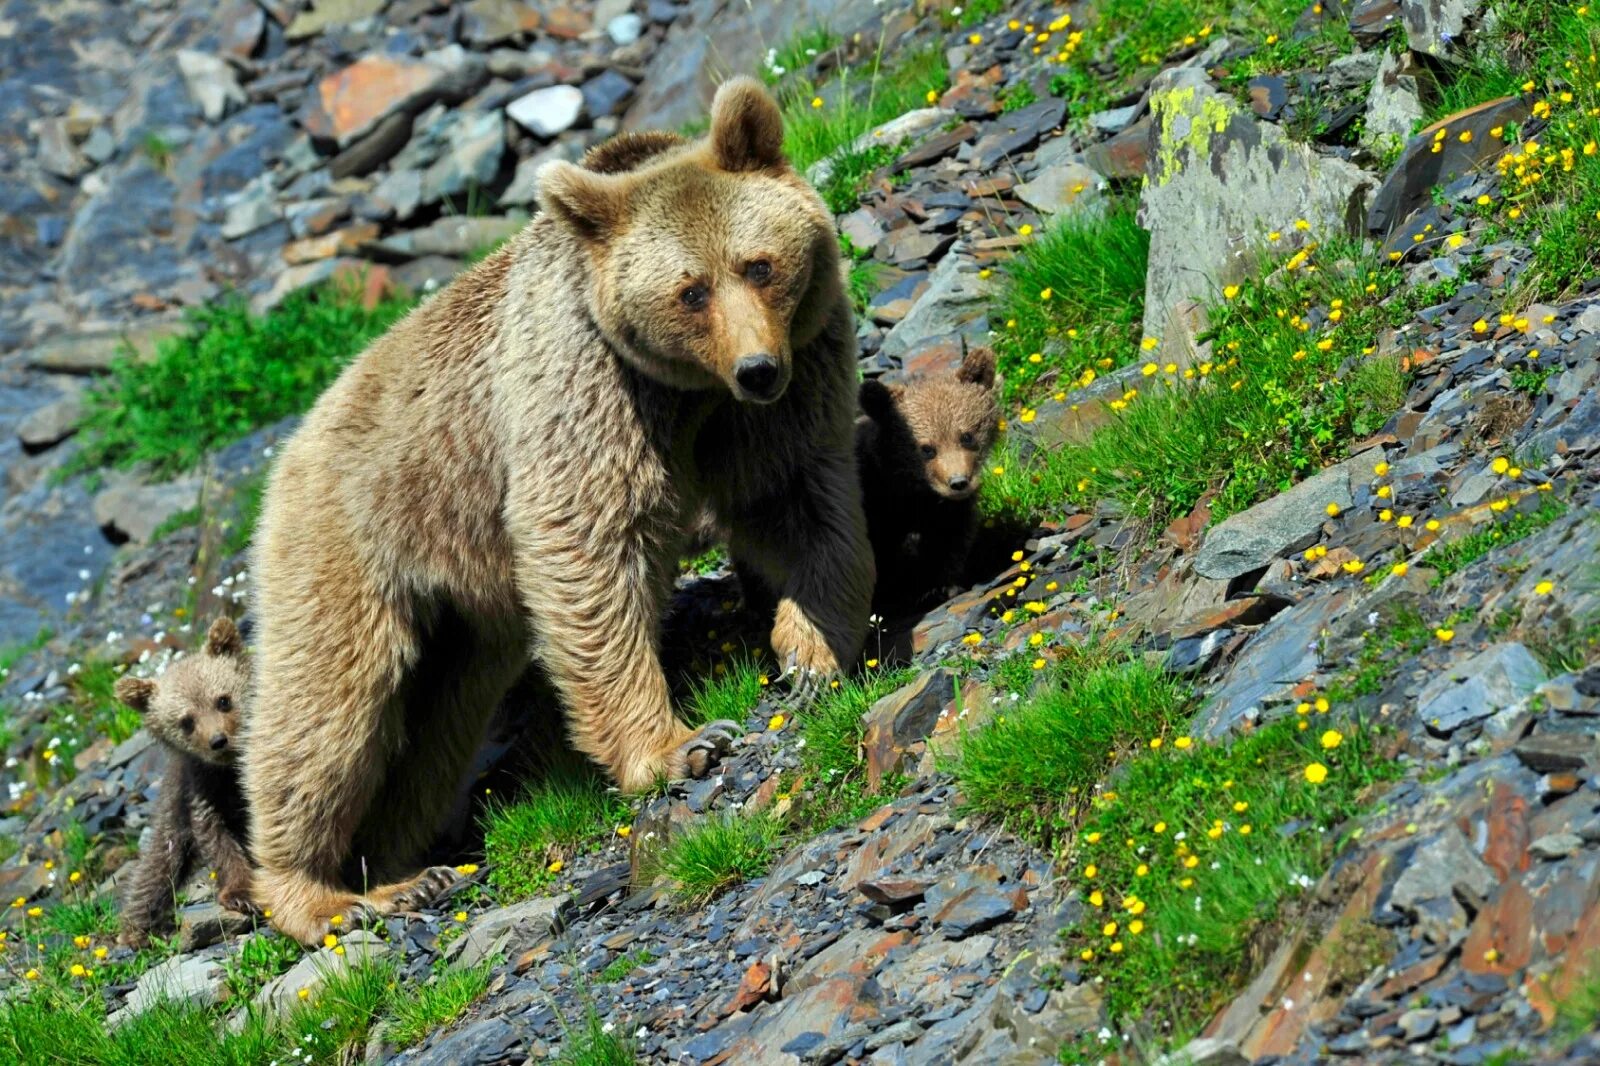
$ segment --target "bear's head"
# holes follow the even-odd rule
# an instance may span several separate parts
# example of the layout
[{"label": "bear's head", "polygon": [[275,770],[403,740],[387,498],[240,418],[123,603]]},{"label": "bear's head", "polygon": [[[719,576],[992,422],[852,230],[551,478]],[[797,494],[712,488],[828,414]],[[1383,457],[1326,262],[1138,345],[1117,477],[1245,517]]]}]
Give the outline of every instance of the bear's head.
[{"label": "bear's head", "polygon": [[862,382],[859,395],[862,410],[875,426],[875,453],[882,468],[913,483],[919,479],[941,497],[958,500],[971,497],[979,487],[984,460],[997,436],[999,413],[995,355],[988,347],[969,350],[954,376],[917,378],[903,384],[887,384],[873,379]]},{"label": "bear's head", "polygon": [[723,84],[713,100],[710,131],[703,139],[678,145],[668,136],[594,168],[553,161],[538,172],[541,209],[574,235],[588,256],[590,311],[610,344],[643,373],[674,388],[726,389],[741,402],[768,403],[779,399],[792,379],[794,354],[818,336],[840,300],[838,248],[830,216],[815,193],[784,159],[781,114],[771,96],[752,78],[735,78]]},{"label": "bear's head", "polygon": [[172,748],[208,763],[226,765],[236,761],[242,710],[250,697],[250,676],[241,636],[231,619],[220,617],[211,624],[203,650],[172,663],[158,680],[125,676],[116,681],[115,693],[122,702],[141,714],[152,735]]}]

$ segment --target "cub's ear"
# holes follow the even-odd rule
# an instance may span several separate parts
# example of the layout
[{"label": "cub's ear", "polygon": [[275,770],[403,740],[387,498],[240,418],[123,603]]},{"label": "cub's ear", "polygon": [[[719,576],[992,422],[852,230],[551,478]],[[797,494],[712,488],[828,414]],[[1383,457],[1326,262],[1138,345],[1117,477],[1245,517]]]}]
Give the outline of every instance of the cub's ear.
[{"label": "cub's ear", "polygon": [[204,648],[207,654],[215,656],[235,656],[243,652],[244,646],[240,633],[232,619],[222,616],[214,620],[208,630]]},{"label": "cub's ear", "polygon": [[967,352],[957,372],[957,380],[963,383],[977,385],[984,388],[993,388],[996,382],[996,358],[993,350],[987,347],[976,347]]},{"label": "cub's ear", "polygon": [[125,676],[118,679],[114,687],[115,696],[127,706],[141,713],[148,710],[157,692],[157,683],[150,679]]},{"label": "cub's ear", "polygon": [[784,162],[782,149],[783,133],[781,113],[776,103],[759,81],[749,77],[735,77],[723,83],[715,95],[711,110],[710,140],[717,165],[728,172],[754,171],[778,165]]},{"label": "cub's ear", "polygon": [[881,423],[887,422],[895,418],[897,405],[903,386],[886,384],[879,379],[867,379],[862,382],[859,389],[858,397],[861,408],[873,421]]},{"label": "cub's ear", "polygon": [[540,206],[582,239],[593,241],[604,240],[618,231],[625,220],[629,184],[624,178],[592,172],[566,161],[553,161],[541,167],[536,174]]}]

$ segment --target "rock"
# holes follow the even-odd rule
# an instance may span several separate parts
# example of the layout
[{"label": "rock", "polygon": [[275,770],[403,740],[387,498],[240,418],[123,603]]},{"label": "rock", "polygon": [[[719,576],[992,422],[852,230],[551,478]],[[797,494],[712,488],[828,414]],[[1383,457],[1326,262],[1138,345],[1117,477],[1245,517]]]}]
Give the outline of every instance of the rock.
[{"label": "rock", "polygon": [[74,143],[68,131],[66,121],[59,118],[41,121],[35,158],[43,169],[50,173],[69,181],[74,181],[90,168],[90,162]]},{"label": "rock", "polygon": [[519,162],[510,185],[498,196],[498,202],[504,206],[515,206],[530,205],[536,203],[538,190],[537,171],[547,162],[558,159],[573,162],[581,158],[583,149],[571,139],[562,139],[555,142]]},{"label": "rock", "polygon": [[1081,162],[1067,162],[1039,171],[1034,177],[1015,188],[1016,196],[1045,214],[1054,214],[1074,210],[1089,210],[1097,208],[1100,202],[1102,181],[1096,173]]},{"label": "rock", "polygon": [[227,209],[220,231],[225,240],[233,240],[249,235],[277,221],[281,216],[275,195],[265,179],[254,183],[238,195]]},{"label": "rock", "polygon": [[1583,848],[1585,840],[1577,834],[1570,832],[1560,832],[1539,837],[1530,842],[1528,846],[1529,853],[1536,858],[1546,861],[1556,861],[1570,856]]},{"label": "rock", "polygon": [[383,165],[405,146],[412,134],[413,116],[404,111],[396,111],[382,119],[372,130],[339,153],[330,163],[329,172],[334,179],[339,179],[367,174]]},{"label": "rock", "polygon": [[118,357],[129,356],[138,359],[148,359],[153,355],[159,342],[184,331],[186,325],[179,320],[169,319],[144,322],[124,329],[68,334],[45,342],[29,351],[26,364],[35,369],[51,372],[75,374],[101,373],[107,371]]},{"label": "rock", "polygon": [[1437,736],[1446,736],[1465,725],[1484,719],[1528,696],[1548,678],[1544,668],[1520,643],[1494,644],[1465,662],[1454,665],[1426,686],[1418,697],[1418,714],[1429,731]]},{"label": "rock", "polygon": [[115,1027],[163,1002],[174,1002],[206,1007],[222,1002],[227,994],[226,972],[220,959],[180,954],[157,964],[142,976],[122,1007],[108,1019],[109,1026]]},{"label": "rock", "polygon": [[1387,52],[1356,52],[1333,60],[1327,68],[1329,88],[1339,90],[1355,88],[1369,85],[1377,75],[1385,58],[1391,54]]},{"label": "rock", "polygon": [[[1504,97],[1452,115],[1419,132],[1407,142],[1404,151],[1374,195],[1365,223],[1370,232],[1387,235],[1399,227],[1412,212],[1430,203],[1431,190],[1492,163],[1501,153],[1505,142],[1490,131],[1523,124],[1531,115],[1531,104],[1518,97]],[[1438,131],[1444,131],[1439,152],[1433,151]],[[1471,132],[1470,140],[1463,142],[1460,135]]]},{"label": "rock", "polygon": [[584,83],[581,87],[585,113],[592,120],[619,114],[634,93],[634,82],[614,70],[606,70],[596,77]]},{"label": "rock", "polygon": [[462,34],[468,44],[476,49],[483,49],[513,38],[527,36],[538,30],[541,20],[539,11],[519,0],[470,0],[462,9]]},{"label": "rock", "polygon": [[552,138],[569,129],[576,123],[583,107],[584,99],[582,91],[575,86],[558,85],[533,91],[512,102],[506,109],[507,115],[524,128],[546,139]]},{"label": "rock", "polygon": [[1464,891],[1469,899],[1486,899],[1498,883],[1493,870],[1481,859],[1458,828],[1450,826],[1428,841],[1418,844],[1404,865],[1390,893],[1389,905],[1408,913],[1430,900],[1450,898],[1458,890]]},{"label": "rock", "polygon": [[929,287],[900,322],[885,337],[879,352],[888,357],[902,356],[929,339],[962,330],[974,324],[983,317],[988,297],[994,286],[994,279],[979,279],[977,266],[963,253],[958,243],[940,260],[929,279]]},{"label": "rock", "polygon": [[291,41],[316,35],[331,27],[342,26],[378,14],[390,0],[316,0],[314,7],[297,15],[287,28],[286,34]]},{"label": "rock", "polygon": [[1512,751],[1525,766],[1539,774],[1582,770],[1597,754],[1594,737],[1563,734],[1539,734],[1523,738],[1514,745]]},{"label": "rock", "polygon": [[1358,0],[1349,8],[1348,25],[1352,34],[1362,47],[1370,47],[1387,36],[1401,15],[1400,0]]},{"label": "rock", "polygon": [[1385,52],[1368,94],[1363,133],[1365,144],[1380,145],[1386,141],[1404,141],[1425,115],[1416,66],[1409,53],[1403,56]]},{"label": "rock", "polygon": [[560,930],[564,925],[571,903],[570,899],[543,897],[496,909],[474,917],[465,936],[451,943],[442,956],[454,969],[470,969],[491,956],[506,954],[511,948],[521,948]]},{"label": "rock", "polygon": [[1116,180],[1142,179],[1149,166],[1150,158],[1152,121],[1148,115],[1109,139],[1090,146],[1083,153],[1085,163],[1104,178]]},{"label": "rock", "polygon": [[629,12],[615,16],[606,23],[606,33],[617,46],[631,45],[642,36],[644,29],[644,21],[641,16]]},{"label": "rock", "polygon": [[1438,1030],[1438,1012],[1430,1009],[1418,1008],[1404,1012],[1397,1022],[1404,1040],[1411,1043],[1428,1039]]},{"label": "rock", "polygon": [[398,232],[369,246],[369,251],[384,258],[413,259],[428,256],[445,256],[459,259],[477,255],[512,236],[527,224],[526,216],[515,214],[502,217],[488,216],[445,216],[423,228]]},{"label": "rock", "polygon": [[218,57],[184,48],[177,53],[177,61],[190,95],[208,122],[217,123],[230,111],[243,106],[247,99],[230,65]]},{"label": "rock", "polygon": [[35,410],[21,420],[17,426],[17,435],[24,449],[29,452],[38,452],[55,445],[75,433],[84,412],[84,403],[81,389],[73,388],[59,399]]},{"label": "rock", "polygon": [[421,203],[435,203],[442,199],[491,185],[498,172],[505,147],[504,121],[499,112],[458,113],[450,125],[445,153],[424,172],[420,192]]},{"label": "rock", "polygon": [[488,77],[484,61],[454,46],[415,59],[403,56],[369,55],[320,80],[302,117],[302,125],[315,140],[345,149],[374,130],[394,113],[414,114],[436,101],[454,102],[467,98]]},{"label": "rock", "polygon": [[157,485],[145,485],[124,476],[97,494],[93,502],[94,519],[114,540],[123,539],[140,544],[148,543],[156,530],[171,516],[197,506],[200,492],[200,478],[188,477]]},{"label": "rock", "polygon": [[1375,178],[1353,165],[1321,154],[1291,138],[1278,127],[1240,111],[1231,98],[1212,87],[1201,70],[1188,68],[1165,71],[1152,82],[1150,97],[1152,113],[1147,180],[1141,196],[1138,221],[1151,235],[1144,321],[1146,335],[1161,337],[1171,308],[1182,298],[1220,299],[1222,287],[1241,280],[1256,267],[1239,249],[1254,247],[1268,230],[1287,229],[1298,220],[1308,221],[1314,240],[1355,232]]},{"label": "rock", "polygon": [[1228,580],[1266,565],[1297,542],[1315,533],[1328,518],[1327,505],[1335,503],[1342,512],[1354,506],[1353,484],[1370,476],[1372,461],[1363,455],[1357,455],[1317,474],[1286,491],[1229,518],[1209,529],[1194,562],[1195,571],[1203,577]]},{"label": "rock", "polygon": [[969,164],[972,169],[988,171],[1035,144],[1046,133],[1059,127],[1065,112],[1065,101],[1055,97],[1050,97],[996,118],[974,144]]},{"label": "rock", "polygon": [[939,882],[928,889],[926,895],[930,919],[949,940],[960,940],[1010,920],[1018,912],[1017,890],[1005,891],[999,884],[997,874],[991,866],[963,872]]},{"label": "rock", "polygon": [[879,700],[862,717],[862,745],[865,751],[869,789],[876,789],[883,778],[898,772],[920,754],[921,745],[932,732],[942,712],[955,696],[955,675],[944,668],[922,672],[914,681]]},{"label": "rock", "polygon": [[226,939],[250,933],[259,921],[255,917],[223,909],[217,902],[212,901],[196,906],[185,907],[180,913],[179,938],[179,954],[186,955]]},{"label": "rock", "polygon": [[1400,0],[1401,16],[1405,27],[1408,45],[1414,51],[1452,62],[1462,62],[1466,59],[1468,30],[1478,23],[1486,6],[1485,0]]},{"label": "rock", "polygon": [[1242,1054],[1237,1046],[1230,1041],[1207,1037],[1190,1040],[1183,1048],[1171,1055],[1157,1059],[1157,1066],[1249,1066],[1250,1060]]},{"label": "rock", "polygon": [[287,1016],[301,1001],[302,989],[311,994],[307,998],[314,1002],[316,991],[331,977],[342,973],[352,966],[383,959],[395,949],[374,933],[363,929],[355,929],[343,935],[338,946],[344,949],[342,953],[336,953],[333,947],[325,947],[306,954],[290,970],[271,981],[258,992],[254,1000],[256,1007],[267,1009],[279,1017]]},{"label": "rock", "polygon": [[1088,121],[1091,127],[1104,134],[1113,135],[1120,133],[1129,127],[1138,117],[1142,109],[1142,104],[1135,103],[1123,107],[1096,112],[1088,116]]}]

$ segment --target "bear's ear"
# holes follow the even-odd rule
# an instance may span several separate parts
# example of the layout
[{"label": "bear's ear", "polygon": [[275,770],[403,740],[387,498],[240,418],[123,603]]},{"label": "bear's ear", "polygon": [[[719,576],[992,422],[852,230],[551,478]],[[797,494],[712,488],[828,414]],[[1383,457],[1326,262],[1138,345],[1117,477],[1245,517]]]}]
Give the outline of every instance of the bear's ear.
[{"label": "bear's ear", "polygon": [[116,697],[127,706],[141,713],[148,710],[157,692],[157,683],[150,679],[125,676],[115,682],[114,690]]},{"label": "bear's ear", "polygon": [[963,383],[977,385],[984,388],[993,388],[996,381],[996,358],[993,350],[987,347],[976,347],[967,352],[957,372],[957,380]]},{"label": "bear's ear", "polygon": [[553,161],[542,166],[536,173],[540,206],[581,238],[593,241],[605,240],[620,228],[625,217],[629,183],[623,179],[586,170],[566,161]]},{"label": "bear's ear", "polygon": [[208,630],[204,649],[207,654],[215,656],[236,656],[244,650],[243,640],[234,622],[225,615],[214,620]]},{"label": "bear's ear", "polygon": [[784,161],[782,149],[783,133],[781,114],[777,105],[759,81],[749,77],[735,77],[723,83],[715,95],[711,110],[710,140],[717,165],[728,172],[755,171],[778,165]]},{"label": "bear's ear", "polygon": [[888,422],[895,416],[897,404],[903,388],[898,385],[889,385],[877,379],[867,379],[861,383],[858,396],[861,408],[873,421],[881,423]]}]

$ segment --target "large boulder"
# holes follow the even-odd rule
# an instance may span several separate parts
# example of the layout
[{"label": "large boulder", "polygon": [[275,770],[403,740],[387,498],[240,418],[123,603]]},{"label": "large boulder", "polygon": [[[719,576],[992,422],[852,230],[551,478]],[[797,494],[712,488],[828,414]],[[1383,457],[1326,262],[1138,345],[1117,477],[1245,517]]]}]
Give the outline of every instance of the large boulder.
[{"label": "large boulder", "polygon": [[1420,131],[1407,142],[1400,157],[1373,196],[1366,223],[1370,232],[1387,235],[1397,229],[1413,211],[1431,202],[1431,190],[1462,175],[1491,166],[1505,148],[1503,134],[1506,126],[1521,126],[1532,116],[1531,102],[1514,96],[1494,100],[1448,116]]},{"label": "large boulder", "polygon": [[319,143],[345,149],[373,130],[396,113],[414,114],[436,101],[459,102],[478,89],[489,76],[484,61],[455,45],[417,58],[372,53],[320,80],[302,117],[303,128]]},{"label": "large boulder", "polygon": [[1308,221],[1313,239],[1358,231],[1375,177],[1350,163],[1322,155],[1239,107],[1232,97],[1215,89],[1201,69],[1183,68],[1165,71],[1152,82],[1148,161],[1138,220],[1151,234],[1144,326],[1147,336],[1163,336],[1171,310],[1184,298],[1212,299],[1256,269],[1254,249],[1265,245],[1268,231],[1290,229],[1298,220]]},{"label": "large boulder", "polygon": [[1448,62],[1464,62],[1467,57],[1466,43],[1469,31],[1478,25],[1487,6],[1486,0],[1400,0],[1401,15],[1410,49]]}]

